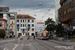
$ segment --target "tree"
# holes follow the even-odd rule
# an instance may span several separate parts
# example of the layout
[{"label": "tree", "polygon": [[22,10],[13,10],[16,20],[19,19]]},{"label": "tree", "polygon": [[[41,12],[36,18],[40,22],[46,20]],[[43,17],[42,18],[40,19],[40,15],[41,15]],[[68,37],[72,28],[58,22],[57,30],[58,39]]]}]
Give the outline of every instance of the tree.
[{"label": "tree", "polygon": [[54,31],[55,29],[55,22],[51,19],[53,18],[49,18],[45,21],[45,25],[47,25],[46,30],[49,31]]},{"label": "tree", "polygon": [[4,40],[4,38],[6,34],[5,35],[5,30],[4,29],[0,29],[0,38],[3,38]]},{"label": "tree", "polygon": [[64,26],[63,28],[62,24],[58,24],[57,26],[56,24],[56,35],[59,36],[63,36],[64,30]]}]

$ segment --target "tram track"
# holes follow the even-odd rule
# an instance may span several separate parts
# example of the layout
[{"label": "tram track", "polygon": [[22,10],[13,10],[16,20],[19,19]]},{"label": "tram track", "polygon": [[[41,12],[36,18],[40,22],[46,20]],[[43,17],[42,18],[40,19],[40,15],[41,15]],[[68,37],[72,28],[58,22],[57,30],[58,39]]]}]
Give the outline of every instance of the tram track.
[{"label": "tram track", "polygon": [[30,41],[36,49],[36,50],[40,50],[39,49],[35,44],[32,43],[34,42]]},{"label": "tram track", "polygon": [[[38,42],[39,43],[40,42],[40,43],[44,44],[42,46],[45,46],[45,48],[47,48],[48,50],[51,50],[48,47],[50,47],[53,48],[54,50],[57,50],[55,47],[52,47],[51,45],[49,45],[44,42],[43,42],[39,40],[39,42],[36,40],[36,42]],[[46,46],[48,46],[48,47],[46,47]],[[45,45],[47,45],[45,46]]]},{"label": "tram track", "polygon": [[41,44],[39,40],[39,42],[36,40],[35,39],[36,42],[40,44],[40,45],[44,47],[48,50],[50,49],[44,45],[42,42]]}]

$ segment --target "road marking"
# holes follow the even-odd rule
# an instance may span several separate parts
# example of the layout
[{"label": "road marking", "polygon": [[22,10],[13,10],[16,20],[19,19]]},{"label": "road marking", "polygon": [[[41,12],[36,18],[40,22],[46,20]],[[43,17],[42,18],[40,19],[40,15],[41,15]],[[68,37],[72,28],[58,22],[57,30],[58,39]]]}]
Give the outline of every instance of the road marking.
[{"label": "road marking", "polygon": [[15,45],[15,47],[11,50],[14,50],[18,47],[19,43]]},{"label": "road marking", "polygon": [[3,50],[9,50],[6,46]]}]

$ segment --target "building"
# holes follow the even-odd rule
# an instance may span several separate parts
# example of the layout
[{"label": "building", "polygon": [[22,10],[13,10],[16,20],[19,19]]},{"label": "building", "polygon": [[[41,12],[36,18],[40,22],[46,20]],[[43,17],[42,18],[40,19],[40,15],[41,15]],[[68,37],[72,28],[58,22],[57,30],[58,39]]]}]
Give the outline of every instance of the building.
[{"label": "building", "polygon": [[[10,14],[0,14],[0,20],[1,18],[0,22],[0,26],[1,24],[0,29],[2,29],[6,30],[6,33],[10,32],[8,31],[10,28]],[[9,12],[9,7],[0,7],[0,12]]]},{"label": "building", "polygon": [[55,15],[56,23],[58,23],[58,10],[60,7],[60,0],[55,0]]},{"label": "building", "polygon": [[37,36],[42,35],[40,33],[45,30],[45,23],[43,22],[36,22],[36,32]]},{"label": "building", "polygon": [[60,4],[61,6],[58,11],[58,15],[59,23],[60,21],[63,25],[65,29],[65,30],[70,31],[71,31],[75,30],[75,0],[60,0]]},{"label": "building", "polygon": [[[31,16],[27,15],[22,15],[18,14],[17,17],[17,31],[18,35],[21,34],[19,35],[26,36],[28,33],[30,36],[34,36],[35,34],[35,18]],[[30,29],[26,29],[28,28],[28,24],[30,24]],[[28,30],[28,31],[27,32],[27,30]]]},{"label": "building", "polygon": [[16,17],[12,16],[10,18],[10,29],[12,30],[11,33],[13,35],[15,35],[15,18]]}]

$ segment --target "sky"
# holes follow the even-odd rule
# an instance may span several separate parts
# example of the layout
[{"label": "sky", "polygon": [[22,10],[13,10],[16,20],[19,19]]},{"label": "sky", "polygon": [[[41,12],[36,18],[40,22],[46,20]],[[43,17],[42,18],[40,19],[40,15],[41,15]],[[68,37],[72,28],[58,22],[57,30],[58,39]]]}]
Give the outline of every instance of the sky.
[{"label": "sky", "polygon": [[[36,21],[44,21],[47,20],[50,17],[50,18],[53,18],[54,21],[55,21],[55,6],[52,7],[52,5],[54,4],[55,0],[0,0],[0,6],[6,6],[10,8],[10,12],[17,12],[17,14],[27,14],[33,17],[36,18]],[[40,2],[42,5],[38,5]],[[52,8],[51,7],[52,7]],[[51,9],[51,10],[50,9]],[[50,11],[49,10],[50,10]],[[48,12],[48,13],[47,12]],[[47,14],[46,13],[47,13]],[[46,14],[46,15],[45,15]]]}]

